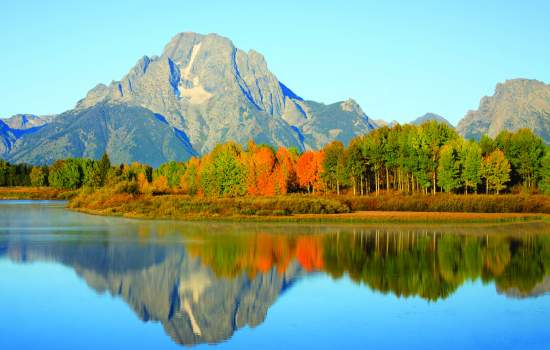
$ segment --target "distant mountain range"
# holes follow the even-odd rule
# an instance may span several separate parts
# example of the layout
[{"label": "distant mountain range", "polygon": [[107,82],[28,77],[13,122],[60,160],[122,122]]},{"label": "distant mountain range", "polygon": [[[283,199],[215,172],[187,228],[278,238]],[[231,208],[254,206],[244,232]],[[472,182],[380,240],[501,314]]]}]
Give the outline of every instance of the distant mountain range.
[{"label": "distant mountain range", "polygon": [[[57,116],[18,115],[0,121],[0,156],[10,161],[38,164],[50,163],[56,159],[71,157],[99,157],[106,151],[115,163],[139,161],[156,166],[168,160],[184,160],[210,151],[216,144],[232,140],[245,145],[251,138],[257,143],[306,149],[319,149],[330,141],[337,140],[347,143],[355,136],[367,133],[386,122],[370,119],[353,99],[327,105],[301,98],[270,72],[263,56],[254,50],[245,52],[235,47],[229,39],[213,34],[180,33],[165,46],[162,56],[142,57],[120,81],[114,81],[108,85],[100,84],[90,90],[75,108]],[[467,138],[478,138],[484,133],[494,136],[501,130],[529,127],[550,143],[550,86],[537,81],[518,79],[499,84],[495,96],[482,98],[479,111],[470,111],[456,129]],[[427,120],[436,120],[452,125],[439,115],[429,113],[410,123],[417,124]]]}]

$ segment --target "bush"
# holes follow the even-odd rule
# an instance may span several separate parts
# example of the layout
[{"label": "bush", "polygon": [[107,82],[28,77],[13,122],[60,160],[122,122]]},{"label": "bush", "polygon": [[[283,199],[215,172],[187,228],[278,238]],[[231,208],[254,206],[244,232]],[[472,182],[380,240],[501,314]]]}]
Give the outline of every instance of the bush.
[{"label": "bush", "polygon": [[124,181],[119,183],[115,186],[115,193],[119,193],[120,194],[122,193],[136,195],[140,193],[139,184],[133,181]]}]

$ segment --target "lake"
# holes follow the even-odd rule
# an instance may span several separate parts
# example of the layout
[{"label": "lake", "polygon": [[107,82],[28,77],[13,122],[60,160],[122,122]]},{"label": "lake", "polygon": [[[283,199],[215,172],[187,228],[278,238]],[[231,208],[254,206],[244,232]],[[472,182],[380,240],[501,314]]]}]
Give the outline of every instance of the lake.
[{"label": "lake", "polygon": [[526,223],[433,226],[429,225],[379,225],[191,223],[163,221],[144,221],[86,215],[65,210],[63,202],[0,201],[0,349],[179,349],[183,346],[241,349],[429,348],[438,349],[495,348],[550,349],[550,224]]}]

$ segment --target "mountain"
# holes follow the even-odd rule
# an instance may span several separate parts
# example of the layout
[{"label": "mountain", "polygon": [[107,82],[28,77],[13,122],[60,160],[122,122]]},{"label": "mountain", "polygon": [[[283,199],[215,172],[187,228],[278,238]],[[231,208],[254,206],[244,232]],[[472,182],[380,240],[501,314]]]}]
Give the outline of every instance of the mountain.
[{"label": "mountain", "polygon": [[189,142],[184,132],[169,125],[163,117],[144,108],[120,103],[99,103],[91,107],[68,111],[58,116],[51,122],[40,127],[40,129],[19,139],[7,157],[10,162],[26,162],[34,164],[43,164],[50,163],[58,159],[70,157],[88,157],[98,159],[106,151],[114,163],[137,161],[157,166],[164,162],[171,160],[184,160],[196,154]]},{"label": "mountain", "polygon": [[550,294],[550,275],[545,275],[540,282],[539,280],[529,291],[521,290],[514,286],[512,286],[506,289],[500,288],[497,285],[497,291],[499,294],[514,298],[521,299],[543,296]]},{"label": "mountain", "polygon": [[431,113],[427,113],[423,115],[410,122],[410,124],[415,125],[420,125],[428,121],[430,121],[434,120],[440,123],[446,124],[448,126],[452,128],[454,128],[454,127],[448,120],[441,116],[437,114]]},{"label": "mountain", "polygon": [[523,128],[529,128],[544,139],[545,143],[550,143],[550,86],[540,81],[525,79],[515,79],[506,81],[497,85],[493,96],[483,97],[477,110],[469,111],[457,126],[457,131],[466,138],[478,139],[484,134],[494,137],[504,130],[514,131]]},{"label": "mountain", "polygon": [[13,145],[14,142],[15,144],[16,137],[11,129],[4,121],[0,119],[0,156],[4,155],[10,151]]},{"label": "mountain", "polygon": [[9,118],[1,120],[12,129],[21,130],[27,130],[39,127],[44,125],[52,121],[55,116],[39,116],[31,114],[18,114]]},{"label": "mountain", "polygon": [[22,115],[12,117],[5,123],[15,136],[2,135],[4,157],[13,162],[48,163],[60,158],[75,157],[99,157],[106,151],[114,163],[140,161],[156,166],[168,160],[181,160],[208,152],[217,144],[231,140],[245,144],[252,138],[257,143],[317,150],[330,141],[337,140],[347,143],[354,137],[368,132],[377,127],[352,99],[327,105],[303,99],[282,83],[269,70],[263,56],[254,50],[245,52],[235,47],[229,39],[213,34],[180,33],[165,46],[162,56],[142,57],[120,81],[113,81],[110,85],[98,84],[74,108],[54,118]]},{"label": "mountain", "polygon": [[47,261],[57,262],[73,269],[89,286],[99,293],[107,293],[114,297],[122,299],[135,313],[137,317],[145,322],[160,322],[165,331],[176,343],[189,346],[205,343],[218,343],[229,339],[238,330],[246,326],[253,327],[263,324],[269,309],[284,292],[307,273],[292,261],[283,273],[275,268],[251,276],[245,273],[230,277],[219,277],[198,258],[191,256],[181,244],[138,244],[120,240],[97,241],[82,239],[71,242],[46,242],[38,246],[23,239],[9,239],[0,243],[0,259],[7,255],[12,261],[31,262]]},{"label": "mountain", "polygon": [[76,110],[90,107],[102,102],[115,101],[141,106],[164,116],[170,125],[179,129],[187,134],[194,149],[199,153],[207,152],[220,142],[231,140],[244,144],[252,138],[258,143],[296,147],[300,149],[318,148],[335,139],[347,143],[352,137],[372,130],[375,126],[357,104],[351,100],[327,105],[302,99],[270,72],[263,56],[254,50],[245,52],[235,47],[229,39],[213,34],[182,33],[175,36],[165,47],[160,57],[142,57],[132,69],[119,81],[114,81],[108,86],[101,84],[92,89],[77,105]]}]

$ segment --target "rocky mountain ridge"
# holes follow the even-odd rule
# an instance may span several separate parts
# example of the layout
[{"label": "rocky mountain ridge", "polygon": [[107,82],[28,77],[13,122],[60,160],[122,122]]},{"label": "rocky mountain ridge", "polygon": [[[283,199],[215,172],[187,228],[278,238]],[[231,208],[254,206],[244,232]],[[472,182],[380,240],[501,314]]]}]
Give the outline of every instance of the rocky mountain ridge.
[{"label": "rocky mountain ridge", "polygon": [[[128,145],[138,145],[152,140],[136,139],[137,135],[149,138],[156,132],[149,130],[136,130],[133,119],[135,114],[145,115],[163,122],[168,127],[160,133],[170,136],[169,128],[184,142],[162,141],[172,145],[156,158],[146,157],[150,164],[157,165],[168,159],[182,160],[208,152],[217,144],[231,140],[245,145],[250,140],[275,146],[295,147],[299,150],[318,149],[330,141],[337,140],[347,143],[357,135],[367,133],[376,126],[353,99],[327,105],[303,99],[286,86],[268,69],[267,62],[261,54],[253,50],[245,52],[235,47],[229,39],[215,34],[179,33],[167,44],[160,56],[143,56],[120,81],[113,81],[110,85],[98,84],[76,106],[51,122],[40,125],[40,129],[16,139],[1,135],[5,145],[1,151],[8,160],[39,164],[51,162],[56,158],[97,156],[101,152],[117,153],[116,162],[144,161],[137,149],[116,143],[116,139],[109,136],[124,134]],[[107,115],[118,123],[108,125],[122,129],[105,129],[107,125],[96,119],[97,115]],[[22,127],[29,124],[29,118],[13,117],[12,125]],[[136,123],[143,126],[144,119]],[[132,111],[129,116],[122,111]],[[38,123],[39,119],[35,118],[32,123]]]},{"label": "rocky mountain ridge", "polygon": [[494,137],[504,130],[515,131],[521,128],[527,128],[542,137],[546,144],[550,143],[550,85],[537,80],[527,79],[514,79],[497,84],[494,95],[482,97],[478,110],[470,110],[457,126],[457,131],[466,138],[478,139],[485,134]]}]

